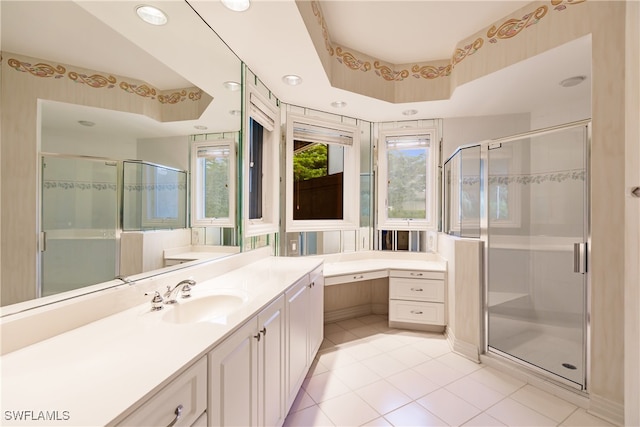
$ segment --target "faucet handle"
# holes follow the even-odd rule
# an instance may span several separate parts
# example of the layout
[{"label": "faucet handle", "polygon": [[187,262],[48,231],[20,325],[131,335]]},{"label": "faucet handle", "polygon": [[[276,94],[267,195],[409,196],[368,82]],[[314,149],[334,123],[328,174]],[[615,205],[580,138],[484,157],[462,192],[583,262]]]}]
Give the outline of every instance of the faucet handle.
[{"label": "faucet handle", "polygon": [[[158,291],[154,291],[154,295],[151,301],[151,311],[158,311],[162,309],[163,307],[163,301],[164,301],[162,297]],[[149,293],[145,293],[146,296],[150,295]]]},{"label": "faucet handle", "polygon": [[190,298],[191,296],[191,286],[195,285],[195,282],[192,284],[188,282],[184,284],[181,289],[181,297],[184,298]]}]

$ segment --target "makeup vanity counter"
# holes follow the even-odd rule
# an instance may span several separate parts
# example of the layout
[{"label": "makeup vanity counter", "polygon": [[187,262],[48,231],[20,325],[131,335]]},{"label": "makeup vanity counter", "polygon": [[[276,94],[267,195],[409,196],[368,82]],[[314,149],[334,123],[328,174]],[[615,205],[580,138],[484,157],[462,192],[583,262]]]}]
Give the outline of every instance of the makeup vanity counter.
[{"label": "makeup vanity counter", "polygon": [[[285,292],[305,278],[309,281],[310,273],[319,274],[323,261],[316,258],[290,258],[269,256],[238,265],[226,273],[208,278],[206,264],[182,270],[172,276],[169,283],[158,279],[151,285],[141,285],[140,293],[148,292],[157,289],[162,293],[167,284],[175,284],[180,280],[192,278],[198,282],[192,291],[193,300],[208,293],[228,291],[245,295],[247,300],[240,308],[230,314],[203,321],[176,323],[167,320],[175,306],[166,305],[161,311],[150,311],[150,297],[144,297],[146,302],[72,330],[3,355],[0,360],[2,374],[1,399],[3,425],[66,425],[85,426],[118,424],[134,413],[138,406],[190,368],[202,366],[204,357],[237,330],[245,328],[245,323],[274,301],[284,299]],[[235,255],[219,262],[238,262]],[[48,420],[35,418],[47,411]],[[17,420],[31,411],[26,421]],[[135,285],[128,288],[129,293],[136,289]]]},{"label": "makeup vanity counter", "polygon": [[389,314],[389,326],[394,327],[435,331],[443,331],[446,324],[447,307],[446,298],[447,262],[437,254],[429,253],[373,251],[364,251],[324,256],[325,296],[325,321],[330,320],[334,321],[370,313]]},{"label": "makeup vanity counter", "polygon": [[408,271],[446,273],[447,265],[446,261],[437,254],[425,253],[378,251],[362,251],[356,252],[335,254],[322,256],[324,263],[325,286],[329,286],[349,282],[389,277],[392,270],[403,270]]}]

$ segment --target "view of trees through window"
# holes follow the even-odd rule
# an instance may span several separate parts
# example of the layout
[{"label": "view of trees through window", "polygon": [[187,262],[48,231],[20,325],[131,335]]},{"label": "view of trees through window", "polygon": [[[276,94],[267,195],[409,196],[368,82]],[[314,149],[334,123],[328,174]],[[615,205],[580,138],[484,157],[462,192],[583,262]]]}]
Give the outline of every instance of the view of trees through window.
[{"label": "view of trees through window", "polygon": [[229,194],[228,185],[229,155],[201,159],[204,163],[204,182],[205,218],[223,218],[229,216]]},{"label": "view of trees through window", "polygon": [[428,155],[428,147],[415,144],[393,146],[388,143],[388,172],[387,217],[391,219],[426,219]]},{"label": "view of trees through window", "polygon": [[293,197],[293,220],[330,220],[343,218],[343,194],[344,150],[342,146],[295,140],[294,144],[293,169],[294,192]]},{"label": "view of trees through window", "polygon": [[[296,148],[293,159],[293,166],[294,182],[303,181],[315,178],[326,176],[328,172],[328,147],[324,144],[313,144],[309,147],[307,143],[295,141]],[[304,149],[299,149],[302,147],[308,147]]]}]

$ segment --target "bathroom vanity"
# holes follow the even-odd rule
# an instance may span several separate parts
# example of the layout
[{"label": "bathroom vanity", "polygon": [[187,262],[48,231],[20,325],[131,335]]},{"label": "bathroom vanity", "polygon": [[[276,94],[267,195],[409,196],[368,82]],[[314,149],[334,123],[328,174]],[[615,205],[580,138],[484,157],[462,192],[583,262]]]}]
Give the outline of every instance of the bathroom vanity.
[{"label": "bathroom vanity", "polygon": [[[161,290],[188,278],[196,281],[191,298],[151,311],[151,296],[137,296],[137,304],[125,310],[3,355],[1,359],[3,425],[43,425],[47,424],[83,426],[102,425],[276,425],[282,423],[298,391],[322,340],[322,298],[323,280],[321,259],[272,257],[260,249],[261,255],[246,253],[176,271],[139,284],[106,292],[128,295]],[[224,274],[211,274],[225,263],[229,264]],[[204,306],[225,309],[207,311]]]}]

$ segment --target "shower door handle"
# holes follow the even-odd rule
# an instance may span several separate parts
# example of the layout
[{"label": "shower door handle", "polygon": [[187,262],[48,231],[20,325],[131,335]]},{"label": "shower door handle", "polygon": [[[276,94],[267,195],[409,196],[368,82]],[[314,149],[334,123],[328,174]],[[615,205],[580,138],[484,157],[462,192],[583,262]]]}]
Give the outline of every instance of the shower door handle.
[{"label": "shower door handle", "polygon": [[575,273],[585,274],[587,271],[587,243],[575,243],[574,246],[573,256],[574,270]]}]

